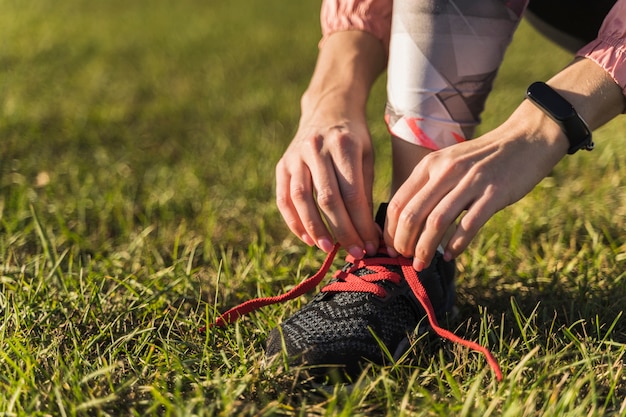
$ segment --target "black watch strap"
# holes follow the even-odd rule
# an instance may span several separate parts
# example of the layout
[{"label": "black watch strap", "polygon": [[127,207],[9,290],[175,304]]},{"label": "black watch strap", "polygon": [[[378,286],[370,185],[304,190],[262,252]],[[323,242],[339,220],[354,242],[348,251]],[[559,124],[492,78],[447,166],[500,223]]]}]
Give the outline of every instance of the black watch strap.
[{"label": "black watch strap", "polygon": [[584,149],[589,151],[594,148],[594,144],[592,140],[592,133],[585,121],[580,116],[569,102],[548,85],[542,82],[535,82],[528,87],[526,95],[528,99],[536,105],[557,123],[558,123],[568,139],[570,144],[567,154],[572,154],[580,149]]}]

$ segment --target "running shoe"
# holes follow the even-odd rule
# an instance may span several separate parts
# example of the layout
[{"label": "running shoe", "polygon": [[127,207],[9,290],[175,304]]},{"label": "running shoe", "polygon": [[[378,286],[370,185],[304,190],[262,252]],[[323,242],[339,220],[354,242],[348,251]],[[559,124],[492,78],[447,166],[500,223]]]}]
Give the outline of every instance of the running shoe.
[{"label": "running shoe", "polygon": [[[305,365],[307,373],[317,381],[334,380],[354,380],[368,363],[383,365],[399,358],[410,348],[411,335],[421,334],[430,328],[439,336],[482,353],[493,370],[498,381],[502,380],[502,373],[496,360],[488,349],[474,342],[466,340],[439,326],[438,322],[453,311],[455,299],[455,267],[453,261],[444,261],[442,253],[438,251],[430,266],[419,273],[414,269],[410,258],[389,256],[381,243],[378,254],[358,260],[348,255],[346,265],[335,273],[332,280],[309,303],[269,333],[266,348],[266,357],[270,360],[278,355],[285,354],[290,365]],[[291,300],[315,289],[331,268],[340,245],[336,245],[317,272],[282,295],[249,300],[219,315],[209,327],[224,326],[262,307]],[[375,219],[382,228],[385,221],[386,205],[382,204]]]},{"label": "running shoe", "polygon": [[[389,361],[389,354],[395,361],[410,347],[409,336],[415,333],[422,333],[428,328],[427,312],[415,295],[405,275],[409,271],[417,278],[411,259],[400,257],[389,257],[382,244],[378,255],[357,260],[348,255],[346,265],[334,274],[334,279],[308,304],[270,332],[267,343],[266,356],[270,358],[284,351],[291,364],[306,365],[310,373],[316,376],[323,376],[329,371],[355,379],[366,363],[383,364]],[[442,253],[438,252],[428,268],[419,273],[419,279],[430,301],[436,318],[440,320],[453,309],[455,298],[454,280],[455,274],[455,263],[443,261]],[[377,223],[383,228],[385,219],[386,205],[382,205],[376,217]]]}]

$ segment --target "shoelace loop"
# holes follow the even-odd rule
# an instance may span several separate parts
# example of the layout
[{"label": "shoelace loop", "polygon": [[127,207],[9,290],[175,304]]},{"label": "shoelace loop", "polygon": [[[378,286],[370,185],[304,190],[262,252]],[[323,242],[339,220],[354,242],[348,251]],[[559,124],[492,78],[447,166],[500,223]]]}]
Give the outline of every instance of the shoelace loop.
[{"label": "shoelace loop", "polygon": [[[365,258],[358,261],[349,255],[346,260],[353,265],[344,271],[338,271],[333,275],[337,280],[322,288],[322,292],[343,292],[347,291],[372,293],[382,298],[386,294],[384,289],[374,283],[385,279],[395,283],[400,283],[401,278],[399,274],[380,266],[381,263],[400,266],[404,276],[416,297],[426,312],[431,327],[437,335],[454,343],[460,344],[483,354],[495,374],[498,381],[503,379],[502,372],[496,359],[487,348],[475,342],[464,339],[439,326],[429,297],[409,259],[400,257],[396,258]],[[209,325],[209,328],[216,326],[224,326],[237,320],[241,317],[267,305],[275,304],[291,300],[315,289],[328,272],[339,249],[339,245],[337,243],[327,256],[319,270],[313,275],[283,294],[277,296],[252,299],[230,309],[218,317],[214,323]],[[361,268],[366,268],[372,271],[373,273],[360,276],[354,275],[353,272]]]},{"label": "shoelace loop", "polygon": [[[397,285],[401,283],[402,278],[400,274],[391,270],[381,265],[401,265],[402,258],[377,257],[365,258],[358,260],[348,254],[346,260],[351,266],[345,270],[338,270],[334,275],[335,280],[322,288],[321,292],[361,292],[373,294],[381,298],[385,298],[386,292],[384,288],[375,283],[383,281],[388,281]],[[371,271],[370,273],[361,275],[355,275],[354,272],[363,269]]]}]

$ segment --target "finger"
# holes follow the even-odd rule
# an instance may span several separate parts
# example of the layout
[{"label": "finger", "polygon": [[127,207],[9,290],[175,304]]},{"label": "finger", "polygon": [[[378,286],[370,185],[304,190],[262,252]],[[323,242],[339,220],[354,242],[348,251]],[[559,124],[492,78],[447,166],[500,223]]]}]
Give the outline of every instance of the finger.
[{"label": "finger", "polygon": [[367,210],[362,212],[364,217],[359,217],[359,228],[366,245],[366,250],[368,254],[373,255],[377,253],[380,245],[382,233],[381,232],[380,226],[375,223],[373,215],[374,211],[373,194],[374,172],[374,157],[373,152],[370,152],[365,155],[364,160],[363,173],[364,187],[367,204]]},{"label": "finger", "polygon": [[414,194],[403,208],[399,215],[393,238],[393,246],[397,252],[407,257],[413,257],[415,253],[416,244],[419,237],[431,212],[448,190],[440,181],[431,181],[424,174],[420,180],[423,184],[418,187],[414,184],[407,183],[407,189],[413,190]]},{"label": "finger", "polygon": [[494,203],[492,199],[484,195],[470,206],[459,222],[455,231],[452,235],[446,246],[443,259],[450,260],[458,256],[467,248],[478,232],[496,212]]},{"label": "finger", "polygon": [[461,192],[460,188],[455,188],[443,197],[430,212],[427,217],[420,235],[414,248],[414,268],[419,271],[429,266],[438,248],[441,244],[445,236],[454,225],[456,220],[471,202],[470,194],[466,192]]},{"label": "finger", "polygon": [[340,190],[334,165],[319,161],[311,166],[312,171],[313,185],[315,190],[317,205],[326,218],[327,223],[337,242],[342,246],[353,256],[358,259],[363,258],[364,244],[360,238],[349,216],[343,200],[343,196]]},{"label": "finger", "polygon": [[305,243],[310,246],[315,245],[315,241],[307,231],[302,223],[291,198],[290,188],[291,180],[291,176],[280,161],[276,169],[276,204],[284,220],[291,232],[300,238]]},{"label": "finger", "polygon": [[[407,205],[415,195],[410,191],[412,187],[408,187],[406,182],[402,187],[400,187],[390,200],[387,208],[385,225],[383,229],[383,237],[386,244],[388,253],[393,256],[397,255],[395,247],[395,241],[400,221],[400,217]],[[414,171],[413,176],[408,180],[418,189],[427,182],[427,177],[422,173]]]},{"label": "finger", "polygon": [[[363,257],[363,244],[350,218],[344,202],[342,193],[349,193],[354,192],[348,187],[342,192],[338,180],[338,176],[343,176],[349,178],[355,178],[351,172],[355,162],[362,158],[355,158],[361,151],[348,153],[342,150],[354,147],[350,135],[339,134],[326,137],[317,135],[310,138],[305,145],[307,149],[303,152],[310,175],[315,196],[316,208],[325,216],[328,227],[338,242],[352,255],[358,258]],[[301,210],[296,203],[296,207],[301,215],[305,211],[309,212],[309,217],[313,219],[313,214],[308,207]],[[305,227],[309,228],[305,220]]]},{"label": "finger", "polygon": [[305,165],[293,173],[289,187],[289,195],[299,219],[306,232],[320,249],[327,253],[331,251],[334,245],[332,237],[318,209],[314,193],[313,176]]},{"label": "finger", "polygon": [[347,168],[343,169],[336,164],[334,169],[337,173],[337,178],[343,202],[350,220],[361,241],[365,245],[364,249],[368,254],[373,255],[377,252],[380,242],[380,234],[373,218],[373,203],[372,198],[373,176],[373,153],[365,151],[363,157],[363,162],[357,160],[352,163],[344,164]]}]

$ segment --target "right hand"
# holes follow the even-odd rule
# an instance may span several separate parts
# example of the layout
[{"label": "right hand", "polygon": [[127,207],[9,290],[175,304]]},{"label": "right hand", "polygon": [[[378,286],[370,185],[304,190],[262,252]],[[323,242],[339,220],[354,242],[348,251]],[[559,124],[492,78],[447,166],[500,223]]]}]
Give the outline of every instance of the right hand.
[{"label": "right hand", "polygon": [[322,112],[313,112],[314,116],[302,119],[295,137],[276,167],[276,193],[277,205],[290,230],[308,245],[316,245],[325,252],[331,252],[334,239],[353,256],[360,259],[365,253],[375,254],[379,245],[380,232],[373,220],[372,184],[373,180],[373,152],[371,139],[365,120],[355,122],[324,116]]},{"label": "right hand", "polygon": [[377,252],[381,234],[373,219],[372,185],[373,181],[373,152],[371,139],[366,120],[366,103],[371,86],[386,66],[386,55],[382,42],[365,31],[338,31],[327,36],[323,42],[311,81],[301,101],[302,115],[297,133],[276,168],[277,190],[277,205],[290,230],[307,244],[316,245],[325,252],[331,252],[336,241],[357,259],[363,258],[364,251],[372,255]]}]

